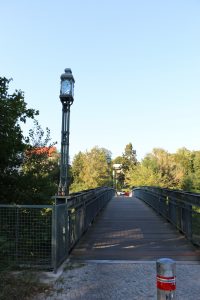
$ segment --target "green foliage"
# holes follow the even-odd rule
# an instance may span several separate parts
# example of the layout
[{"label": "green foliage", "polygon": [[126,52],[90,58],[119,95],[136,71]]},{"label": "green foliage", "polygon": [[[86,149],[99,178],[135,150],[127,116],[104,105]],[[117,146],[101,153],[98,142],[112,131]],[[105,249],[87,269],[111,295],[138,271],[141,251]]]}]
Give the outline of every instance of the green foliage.
[{"label": "green foliage", "polygon": [[170,154],[166,151],[162,149],[153,149],[152,153],[147,154],[140,164],[138,164],[135,168],[131,169],[126,179],[126,180],[129,185],[136,186],[148,185],[172,188],[176,186],[176,182],[174,169],[175,167],[174,162]]},{"label": "green foliage", "polygon": [[193,167],[194,161],[195,153],[185,148],[181,148],[173,155],[176,167],[176,176],[178,184],[177,185],[178,188],[186,190],[191,190],[193,185],[192,182],[192,175],[195,171]]},{"label": "green foliage", "polygon": [[126,170],[127,170],[136,165],[137,163],[136,152],[137,151],[133,149],[133,147],[132,143],[130,143],[126,145],[125,148],[123,155],[123,159],[124,159],[122,163],[124,166],[122,167]]},{"label": "green foliage", "polygon": [[84,152],[79,152],[74,158],[72,165],[72,175],[73,181],[69,191],[76,192],[87,189],[94,188],[107,185],[108,186],[112,186],[113,184],[112,172],[113,168],[113,164],[121,164],[122,168],[120,172],[117,173],[116,181],[119,189],[124,186],[124,181],[126,172],[132,167],[137,164],[136,155],[136,151],[132,149],[134,148],[130,142],[125,148],[123,155],[116,158],[111,162],[111,152],[104,148],[95,147],[89,151]]},{"label": "green foliage", "polygon": [[78,153],[78,154],[74,156],[74,159],[72,165],[72,173],[73,183],[71,187],[71,189],[73,192],[77,192],[85,189],[84,186],[84,180],[81,173],[83,169],[84,165],[84,162],[85,154],[81,152]]},{"label": "green foliage", "polygon": [[147,154],[143,160],[139,163],[133,167],[126,173],[125,182],[130,186],[156,186],[175,189],[181,189],[189,191],[200,191],[200,151],[189,151],[186,147],[178,150],[175,154],[171,154],[166,151],[162,149],[153,149],[152,153]]},{"label": "green foliage", "polygon": [[[25,207],[21,208],[17,208],[14,206],[12,207],[7,207],[1,208],[0,231],[0,266],[14,266],[22,264],[40,264],[42,260],[51,261],[51,230],[52,212],[51,208],[42,209]],[[18,251],[20,254],[18,257]]]},{"label": "green foliage", "polygon": [[121,164],[121,170],[115,173],[115,177],[117,188],[117,190],[119,190],[123,189],[128,181],[125,181],[125,179],[128,175],[131,169],[135,168],[136,164],[137,166],[136,150],[133,149],[133,147],[132,143],[130,143],[125,146],[125,148],[124,153],[120,156],[116,157],[113,161],[113,164]]},{"label": "green foliage", "polygon": [[192,189],[197,192],[200,192],[200,151],[194,151],[192,157],[193,157],[192,164],[193,164],[192,166],[193,172],[190,172],[190,177],[192,181]]},{"label": "green foliage", "polygon": [[[0,152],[0,202],[3,203],[35,204],[39,202],[43,204],[48,198],[54,194],[57,188],[55,181],[58,182],[58,154],[54,154],[54,159],[50,158],[49,153],[53,145],[49,144],[50,140],[50,132],[48,128],[46,128],[46,135],[36,120],[34,122],[34,128],[30,130],[28,139],[24,137],[21,127],[21,123],[26,123],[26,119],[33,119],[40,113],[33,109],[28,109],[25,101],[23,92],[16,90],[11,96],[8,92],[10,80],[0,77],[0,111],[1,115],[0,122],[0,143],[1,147]],[[41,148],[45,148],[45,151],[36,151]]]},{"label": "green foliage", "polygon": [[158,186],[160,182],[160,178],[159,174],[153,171],[153,169],[142,164],[139,164],[139,165],[129,170],[126,175],[126,182],[130,187],[137,186]]},{"label": "green foliage", "polygon": [[50,132],[48,128],[46,128],[46,134],[36,120],[34,122],[34,128],[29,131],[29,144],[26,151],[24,153],[24,157],[23,162],[21,166],[20,175],[22,179],[20,183],[20,194],[19,201],[28,204],[34,203],[35,204],[44,204],[48,202],[52,195],[56,193],[57,189],[58,177],[59,173],[58,164],[59,155],[56,149],[53,144],[50,144]]},{"label": "green foliage", "polygon": [[1,116],[0,121],[0,143],[1,147],[0,156],[0,176],[4,176],[10,173],[21,164],[22,158],[21,153],[25,150],[25,146],[24,139],[20,125],[20,123],[25,123],[28,117],[33,119],[39,112],[32,109],[27,109],[27,105],[24,100],[24,95],[22,91],[16,91],[9,96],[8,91],[10,80],[0,77],[0,112]]},{"label": "green foliage", "polygon": [[73,182],[70,188],[70,192],[77,192],[77,191],[89,189],[107,185],[109,185],[112,183],[111,172],[111,168],[110,164],[108,160],[108,156],[110,156],[110,152],[106,149],[97,147],[95,147],[89,151],[84,152],[79,152],[74,158],[72,165],[72,170]]}]

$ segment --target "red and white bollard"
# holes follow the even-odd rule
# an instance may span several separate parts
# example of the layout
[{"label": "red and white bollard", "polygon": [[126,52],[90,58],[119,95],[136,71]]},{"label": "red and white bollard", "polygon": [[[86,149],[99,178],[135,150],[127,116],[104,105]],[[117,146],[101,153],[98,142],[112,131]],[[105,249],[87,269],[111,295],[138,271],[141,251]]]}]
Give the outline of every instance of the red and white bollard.
[{"label": "red and white bollard", "polygon": [[174,260],[167,258],[164,258],[157,260],[156,266],[157,270],[157,300],[175,300],[176,298],[175,291],[176,293],[176,265]]}]

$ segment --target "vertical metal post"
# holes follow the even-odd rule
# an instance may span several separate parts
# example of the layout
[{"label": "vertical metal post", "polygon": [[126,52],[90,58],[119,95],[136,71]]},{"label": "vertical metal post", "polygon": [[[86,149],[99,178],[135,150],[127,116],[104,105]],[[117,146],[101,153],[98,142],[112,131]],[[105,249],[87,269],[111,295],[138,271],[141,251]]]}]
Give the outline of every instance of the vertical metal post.
[{"label": "vertical metal post", "polygon": [[172,223],[176,226],[177,224],[177,209],[176,202],[172,199],[170,199],[169,204],[169,218]]},{"label": "vertical metal post", "polygon": [[16,211],[16,215],[15,228],[15,261],[17,265],[18,262],[18,256],[19,252],[18,254],[19,242],[19,207],[17,206],[15,207]]},{"label": "vertical metal post", "polygon": [[53,205],[52,210],[52,238],[51,243],[52,259],[52,265],[54,273],[58,272],[57,271],[57,205]]},{"label": "vertical metal post", "polygon": [[68,207],[67,202],[66,200],[65,211],[65,230],[64,228],[65,233],[66,249],[65,251],[67,252],[67,257],[69,253],[69,230],[68,226],[69,222]]},{"label": "vertical metal post", "polygon": [[61,143],[61,155],[60,174],[59,193],[59,195],[68,195],[69,193],[69,187],[68,176],[69,170],[68,172],[69,156],[69,135],[70,115],[70,103],[66,102],[68,103],[63,103],[62,114],[62,124]]},{"label": "vertical metal post", "polygon": [[115,170],[113,168],[113,187],[115,190]]},{"label": "vertical metal post", "polygon": [[192,238],[192,205],[187,203],[184,203],[183,214],[183,231],[188,239],[191,240]]},{"label": "vertical metal post", "polygon": [[175,261],[171,259],[167,258],[164,258],[157,260],[156,266],[157,272],[157,300],[175,300],[176,298],[176,293],[175,295],[176,287],[176,268]]}]

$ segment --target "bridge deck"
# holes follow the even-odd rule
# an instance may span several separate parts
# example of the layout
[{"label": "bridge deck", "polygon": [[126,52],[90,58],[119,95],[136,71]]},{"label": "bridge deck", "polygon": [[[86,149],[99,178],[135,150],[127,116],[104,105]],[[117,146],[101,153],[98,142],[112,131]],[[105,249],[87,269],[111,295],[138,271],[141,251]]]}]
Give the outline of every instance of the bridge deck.
[{"label": "bridge deck", "polygon": [[194,247],[169,223],[160,216],[155,213],[150,207],[135,197],[114,197],[103,211],[97,218],[94,223],[80,241],[71,253],[70,258],[77,260],[138,260],[142,261],[149,260],[155,260],[162,257],[166,257],[184,261],[199,260],[200,256],[199,250]]}]

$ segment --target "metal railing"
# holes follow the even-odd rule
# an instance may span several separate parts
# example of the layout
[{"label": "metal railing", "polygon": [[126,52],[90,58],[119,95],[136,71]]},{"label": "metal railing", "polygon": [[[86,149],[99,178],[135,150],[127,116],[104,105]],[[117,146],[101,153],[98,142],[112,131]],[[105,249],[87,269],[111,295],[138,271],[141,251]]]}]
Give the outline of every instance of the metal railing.
[{"label": "metal railing", "polygon": [[144,201],[165,218],[174,225],[175,225],[177,229],[185,235],[187,239],[188,239],[195,244],[200,246],[200,194],[193,194],[188,192],[173,190],[150,187],[139,187],[133,189],[134,196]]},{"label": "metal railing", "polygon": [[53,206],[43,205],[39,205],[35,206],[31,205],[0,205],[0,264],[7,263],[10,265],[28,265],[26,266],[34,265],[48,267],[51,265],[51,235]]},{"label": "metal railing", "polygon": [[111,188],[100,188],[92,190],[86,191],[66,197],[56,198],[55,205],[0,205],[0,265],[4,264],[11,266],[36,267],[52,270],[56,271],[61,264],[67,257],[69,253],[98,214],[114,195],[114,190]]},{"label": "metal railing", "polygon": [[103,188],[91,190],[87,192],[73,196],[72,196],[68,202],[69,229],[69,252],[73,248],[84,232],[88,229],[89,225],[93,222],[96,217],[103,208],[114,195],[115,191],[111,188]]}]

